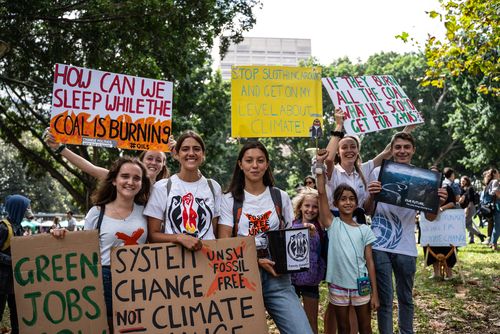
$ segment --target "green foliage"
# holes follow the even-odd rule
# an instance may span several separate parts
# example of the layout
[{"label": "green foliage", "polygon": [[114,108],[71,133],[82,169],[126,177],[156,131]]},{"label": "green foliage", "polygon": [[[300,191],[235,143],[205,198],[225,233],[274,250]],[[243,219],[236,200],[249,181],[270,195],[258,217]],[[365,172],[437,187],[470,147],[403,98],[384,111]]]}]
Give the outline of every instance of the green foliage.
[{"label": "green foliage", "polygon": [[500,0],[468,0],[462,1],[440,0],[444,14],[440,14],[434,11],[429,13],[431,17],[438,18],[443,22],[446,29],[446,39],[441,41],[432,36],[428,39],[425,50],[428,66],[422,83],[423,87],[431,85],[442,88],[449,91],[448,101],[452,102],[447,111],[446,128],[454,141],[465,147],[467,153],[458,160],[464,167],[475,172],[479,172],[492,165],[499,165],[500,147],[494,143],[498,142],[498,138],[500,122],[499,114],[500,80],[500,31],[498,23],[500,18]]},{"label": "green foliage", "polygon": [[[69,209],[74,209],[70,202],[70,198],[65,190],[55,179],[49,177],[46,171],[40,168],[35,168],[29,164],[23,162],[18,153],[12,146],[0,140],[0,203],[3,203],[6,197],[13,194],[21,194],[31,199],[31,203],[32,209],[36,212],[64,212]],[[33,141],[25,140],[28,146],[35,144]]]},{"label": "green foliage", "polygon": [[435,11],[429,13],[430,18],[439,18],[444,24],[446,31],[446,39],[441,41],[432,36],[428,39],[425,52],[429,65],[423,85],[432,85],[442,88],[447,78],[451,77],[468,76],[480,78],[472,88],[483,94],[491,94],[495,96],[500,96],[500,64],[499,59],[500,31],[498,23],[500,19],[500,0],[467,0],[463,1],[451,0],[440,0],[444,13],[440,14]]},{"label": "green foliage", "polygon": [[[255,20],[251,9],[260,3],[256,0],[188,1],[153,0],[116,2],[103,0],[93,1],[21,1],[2,1],[0,8],[0,24],[2,31],[0,62],[0,137],[16,147],[25,163],[42,166],[65,187],[78,205],[84,208],[89,206],[89,195],[95,187],[95,180],[68,165],[59,157],[52,154],[42,140],[42,132],[48,125],[52,75],[55,63],[62,63],[95,69],[153,78],[170,80],[174,82],[174,112],[175,124],[179,129],[198,128],[204,134],[211,132],[202,124],[215,107],[220,114],[227,106],[222,102],[228,99],[218,99],[220,91],[208,94],[206,84],[210,77],[210,54],[214,38],[222,35],[222,52],[229,41],[240,41],[243,32],[251,28]],[[71,147],[78,153],[95,164],[105,167],[119,155],[117,150],[90,149],[86,147]],[[39,143],[38,148],[27,147],[19,138],[28,134]],[[220,132],[208,135],[208,140],[215,138]],[[224,118],[213,116],[216,121]]]}]

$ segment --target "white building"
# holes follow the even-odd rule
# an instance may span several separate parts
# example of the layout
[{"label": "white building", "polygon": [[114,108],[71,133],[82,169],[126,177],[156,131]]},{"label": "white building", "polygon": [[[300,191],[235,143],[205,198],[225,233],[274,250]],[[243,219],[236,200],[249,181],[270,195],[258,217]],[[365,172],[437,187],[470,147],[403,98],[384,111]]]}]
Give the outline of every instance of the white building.
[{"label": "white building", "polygon": [[300,60],[307,60],[311,55],[311,39],[278,38],[246,37],[242,42],[236,45],[231,44],[225,56],[221,61],[220,67],[223,80],[230,80],[231,76],[231,65],[274,65],[297,66]]}]

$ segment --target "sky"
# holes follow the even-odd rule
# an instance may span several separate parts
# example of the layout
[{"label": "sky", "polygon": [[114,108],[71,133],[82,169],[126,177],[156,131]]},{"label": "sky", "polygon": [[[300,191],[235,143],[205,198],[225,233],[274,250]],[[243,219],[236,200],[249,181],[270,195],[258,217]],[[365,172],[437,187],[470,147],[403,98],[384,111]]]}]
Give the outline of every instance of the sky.
[{"label": "sky", "polygon": [[346,56],[355,62],[359,59],[364,62],[371,55],[381,51],[395,51],[400,53],[415,51],[419,48],[395,38],[404,31],[408,33],[423,45],[429,33],[439,38],[443,36],[444,29],[438,19],[432,19],[424,12],[433,10],[440,11],[438,0],[286,0],[262,0],[263,8],[255,10],[257,22],[252,30],[243,36],[254,37],[306,38],[311,39],[312,47],[312,56],[316,57],[321,64],[329,64],[335,59]]}]

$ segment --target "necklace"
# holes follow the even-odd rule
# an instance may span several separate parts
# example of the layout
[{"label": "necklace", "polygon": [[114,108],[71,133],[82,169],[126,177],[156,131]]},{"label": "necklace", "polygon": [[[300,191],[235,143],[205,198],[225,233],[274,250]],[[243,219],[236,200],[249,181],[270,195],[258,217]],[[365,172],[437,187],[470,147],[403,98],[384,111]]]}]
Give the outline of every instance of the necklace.
[{"label": "necklace", "polygon": [[[113,215],[117,217],[118,217],[118,219],[123,221],[126,222],[128,217],[129,217],[133,210],[133,207],[124,215],[121,214],[119,210],[115,207],[111,207]],[[117,218],[113,217],[111,218],[115,218],[115,219]]]}]

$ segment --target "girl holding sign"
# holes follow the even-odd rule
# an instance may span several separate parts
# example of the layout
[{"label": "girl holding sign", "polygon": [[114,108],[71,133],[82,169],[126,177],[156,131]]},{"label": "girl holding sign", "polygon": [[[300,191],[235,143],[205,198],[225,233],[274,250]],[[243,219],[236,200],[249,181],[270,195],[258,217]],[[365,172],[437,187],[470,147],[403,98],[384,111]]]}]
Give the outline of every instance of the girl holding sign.
[{"label": "girl holding sign", "polygon": [[[59,154],[68,160],[72,164],[84,172],[94,177],[99,180],[105,180],[108,174],[108,170],[104,168],[95,165],[66,147],[66,145],[56,142],[54,136],[50,133],[50,129],[47,127],[45,134],[45,143],[57,154]],[[166,163],[166,155],[164,152],[156,151],[143,151],[139,156],[140,161],[145,165],[147,174],[151,185],[160,180],[169,176],[169,172]],[[169,145],[176,145],[172,144],[173,138],[169,137]]]},{"label": "girl holding sign", "polygon": [[[360,147],[360,142],[357,136],[344,135],[343,131],[344,115],[340,108],[335,108],[335,118],[336,126],[331,138],[326,149],[330,152],[325,162],[327,167],[327,174],[328,178],[327,182],[329,199],[331,204],[331,209],[337,211],[332,200],[332,195],[337,186],[342,183],[350,185],[356,192],[358,199],[358,207],[354,214],[358,223],[365,223],[365,219],[363,206],[365,201],[368,196],[366,179],[374,169],[382,164],[383,160],[391,158],[390,144],[378,155],[373,159],[361,164]],[[414,124],[404,127],[403,132],[409,133],[415,128]]]},{"label": "girl holding sign", "polygon": [[173,242],[181,245],[191,250],[200,250],[202,246],[201,240],[210,240],[215,238],[220,205],[222,195],[220,185],[213,180],[205,178],[201,173],[199,169],[205,159],[205,145],[201,137],[193,131],[187,131],[178,138],[175,146],[174,157],[180,164],[180,171],[168,179],[161,180],[155,184],[144,213],[148,217],[149,235],[150,242]]},{"label": "girl holding sign", "polygon": [[[257,141],[250,141],[243,146],[239,153],[228,192],[224,195],[221,207],[221,217],[218,228],[218,238],[224,238],[235,236],[255,236],[260,273],[265,307],[275,322],[280,332],[286,334],[296,333],[305,334],[313,334],[305,313],[292,286],[289,274],[278,275],[274,269],[275,263],[270,260],[267,248],[267,240],[264,236],[264,231],[277,230],[281,227],[290,227],[293,219],[293,212],[290,199],[285,192],[273,187],[274,179],[271,171],[268,151],[263,144]],[[276,205],[273,193],[281,199],[281,209]],[[240,208],[237,212],[242,214],[232,214],[239,203]]]},{"label": "girl holding sign", "polygon": [[360,333],[372,333],[371,326],[371,309],[377,310],[379,306],[374,261],[373,262],[371,243],[377,239],[369,226],[357,223],[352,216],[359,204],[356,191],[350,186],[346,184],[340,184],[335,190],[333,196],[334,205],[339,209],[339,217],[335,217],[330,210],[330,205],[326,192],[325,166],[323,164],[328,154],[327,150],[320,150],[317,155],[316,172],[319,197],[319,220],[322,226],[326,228],[329,241],[327,270],[326,279],[329,284],[330,300],[338,327],[339,333],[347,334],[351,332],[349,316],[349,305],[354,306],[357,318],[357,324]]},{"label": "girl holding sign", "polygon": [[[86,215],[84,230],[98,230],[101,258],[104,293],[109,326],[112,327],[112,290],[110,260],[111,249],[118,246],[144,244],[148,236],[146,219],[143,215],[144,206],[147,201],[150,190],[150,182],[144,165],[137,158],[121,157],[111,167],[104,181],[101,181],[98,188],[92,196],[93,206]],[[51,230],[52,235],[58,238],[63,238],[66,230]]]}]

